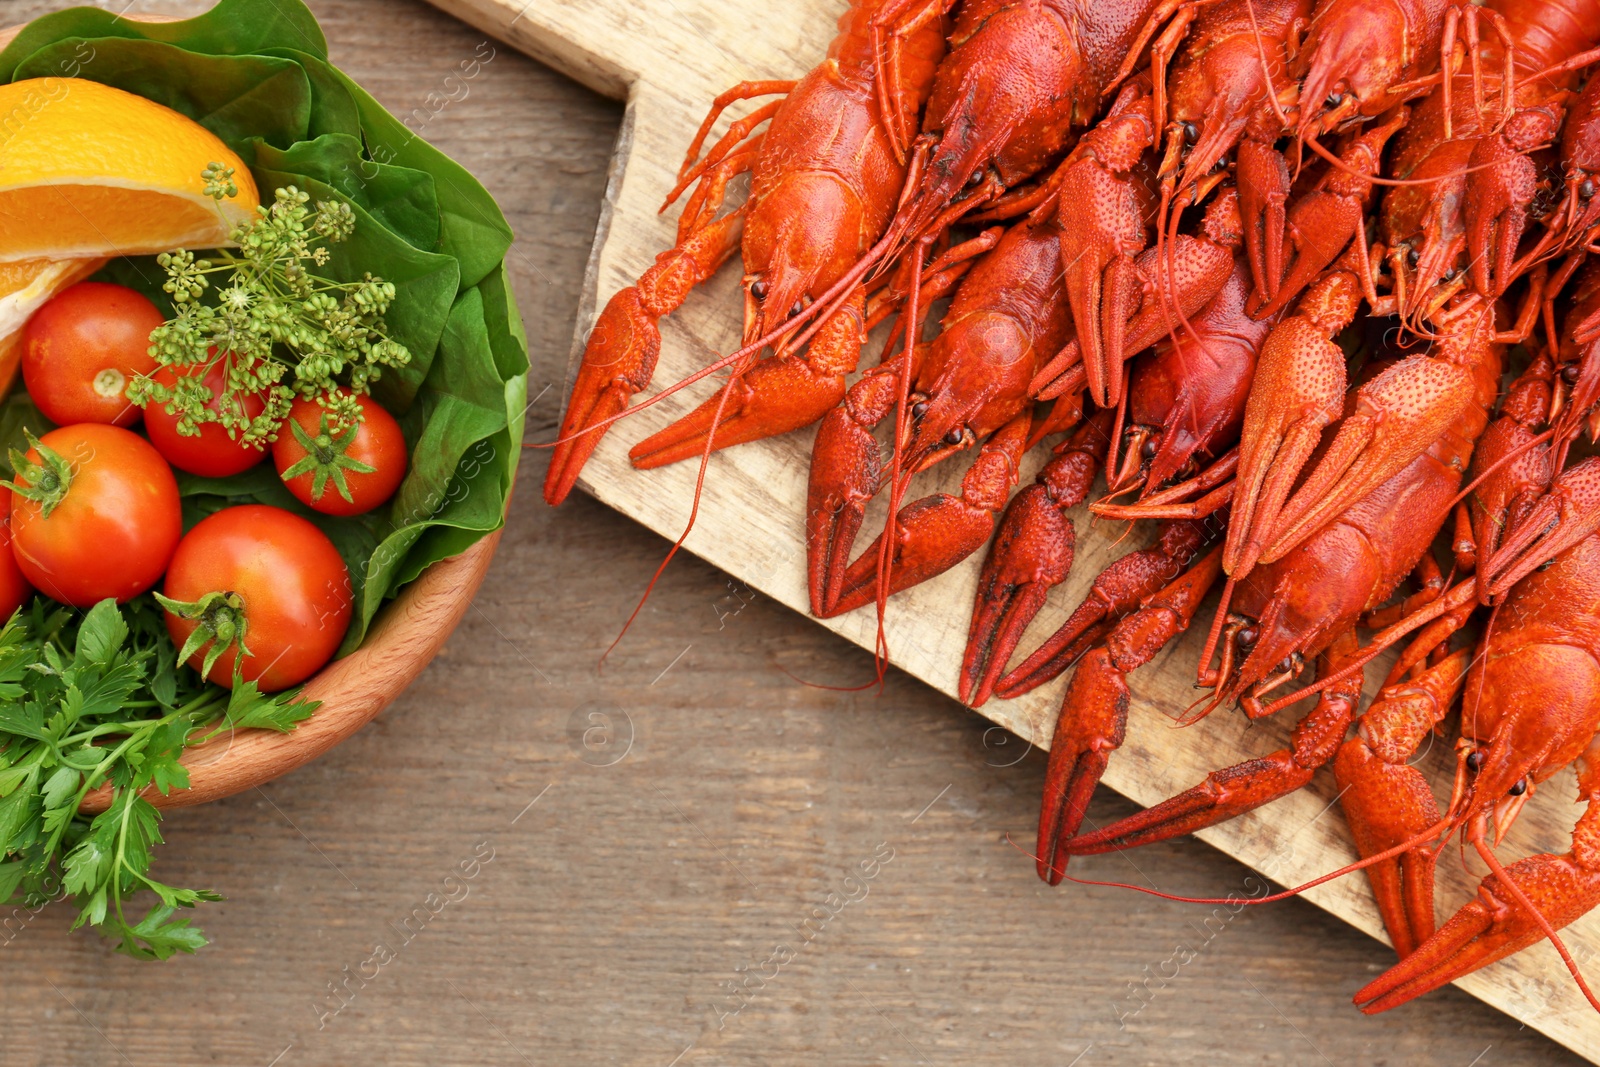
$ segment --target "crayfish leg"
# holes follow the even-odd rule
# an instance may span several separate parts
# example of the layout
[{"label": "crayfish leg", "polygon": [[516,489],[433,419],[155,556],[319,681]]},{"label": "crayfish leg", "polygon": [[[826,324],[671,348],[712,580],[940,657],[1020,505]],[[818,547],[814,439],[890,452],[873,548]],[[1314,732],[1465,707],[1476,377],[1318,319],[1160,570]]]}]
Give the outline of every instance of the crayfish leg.
[{"label": "crayfish leg", "polygon": [[1001,678],[994,692],[1006,700],[1019,696],[1058,677],[1125,616],[1139,609],[1142,602],[1182,573],[1210,537],[1204,522],[1176,521],[1164,526],[1155,545],[1129,553],[1111,564],[1094,579],[1090,591],[1066,622],[1021,664]]},{"label": "crayfish leg", "polygon": [[[1209,774],[1203,782],[1153,807],[1065,843],[1066,850],[1073,855],[1097,854],[1161,841],[1202,829],[1238,816],[1296,791],[1309,783],[1316,771],[1334,757],[1346,732],[1360,696],[1361,678],[1358,674],[1320,693],[1318,702],[1294,728],[1287,748]],[[1341,665],[1358,647],[1353,630],[1335,641],[1321,659],[1323,674]]]},{"label": "crayfish leg", "polygon": [[[1422,773],[1409,764],[1421,742],[1443,718],[1464,684],[1471,653],[1463,648],[1412,680],[1386,687],[1358,722],[1357,733],[1344,742],[1333,764],[1341,805],[1361,857],[1367,858],[1392,849],[1439,823],[1440,815],[1433,793]],[[1434,933],[1433,874],[1435,852],[1432,846],[1420,845],[1365,869],[1385,925],[1398,955],[1403,959]]]},{"label": "crayfish leg", "polygon": [[662,253],[636,284],[614,293],[589,335],[545,481],[544,498],[553,506],[565,500],[611,422],[628,408],[632,396],[650,385],[661,347],[659,320],[680,307],[689,293],[739,250],[745,212],[741,209],[702,226],[674,248]]},{"label": "crayfish leg", "polygon": [[1067,852],[1082,822],[1088,801],[1109,763],[1110,755],[1124,741],[1129,697],[1125,675],[1150,661],[1160,650],[1185,631],[1220,571],[1220,549],[1214,549],[1175,581],[1148,598],[1111,631],[1104,646],[1090,650],[1079,665],[1065,693],[1053,736],[1039,826],[1038,871],[1042,879],[1055,886],[1064,878]]},{"label": "crayfish leg", "polygon": [[1082,503],[1092,487],[1107,446],[1109,412],[1100,411],[1079,426],[1076,432],[1055,449],[1055,455],[1040,471],[1034,483],[1016,494],[1007,506],[980,573],[959,685],[960,698],[975,708],[985,703],[1026,629],[1044,603],[1050,589],[1067,578],[1074,558],[1075,530],[1067,512]]}]

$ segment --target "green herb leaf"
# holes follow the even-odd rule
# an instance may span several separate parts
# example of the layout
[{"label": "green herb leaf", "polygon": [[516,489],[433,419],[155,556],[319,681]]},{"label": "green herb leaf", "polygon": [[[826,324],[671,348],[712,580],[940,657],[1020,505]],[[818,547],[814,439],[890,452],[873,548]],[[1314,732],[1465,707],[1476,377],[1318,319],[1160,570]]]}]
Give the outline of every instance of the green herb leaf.
[{"label": "green herb leaf", "polygon": [[[154,960],[199,947],[205,939],[186,919],[172,919],[172,909],[218,898],[214,893],[166,885],[149,876],[154,850],[161,842],[159,811],[142,795],[150,788],[165,794],[188,786],[190,777],[180,761],[185,748],[223,725],[288,730],[316,707],[284,693],[264,697],[252,683],[231,691],[204,682],[191,668],[179,664],[154,597],[144,596],[122,606],[108,599],[78,617],[37,600],[0,629],[0,860],[0,892],[42,902],[64,889],[78,904],[76,923],[101,927],[123,953]],[[109,807],[91,819],[78,814],[86,792],[108,784],[114,793]],[[128,912],[129,898],[148,888],[162,903],[140,918]]]},{"label": "green herb leaf", "polygon": [[0,801],[0,849],[18,837],[30,816],[34,815],[37,808],[37,797],[31,790],[19,789]]},{"label": "green herb leaf", "polygon": [[321,702],[301,700],[295,691],[267,695],[261,693],[254,681],[234,685],[224,719],[226,725],[235,729],[258,728],[287,732],[314,713]]},{"label": "green herb leaf", "polygon": [[100,665],[107,665],[128,639],[129,629],[114,599],[108,598],[94,605],[86,614],[80,626],[76,646],[76,655],[79,661]]},{"label": "green herb leaf", "polygon": [[[110,825],[105,823],[98,832],[84,838],[63,859],[63,887],[67,892],[81,896],[92,894],[105,880],[112,860],[112,846],[109,833]],[[104,812],[95,822],[105,819]]]},{"label": "green herb leaf", "polygon": [[[38,740],[47,739],[42,711],[39,705],[31,703],[19,703],[13,702],[0,703],[0,733],[11,734]],[[5,787],[4,777],[0,777],[0,793],[9,792]]]},{"label": "green herb leaf", "polygon": [[[206,939],[199,929],[191,927],[189,918],[171,919],[176,910],[171,904],[163,903],[153,908],[136,926],[125,929],[124,938],[118,948],[134,958],[161,960],[169,958],[177,952],[193,953],[206,944]],[[201,899],[220,899],[213,896]]]},{"label": "green herb leaf", "polygon": [[76,800],[75,795],[82,778],[81,772],[69,767],[63,766],[58,768],[45,782],[40,791],[40,795],[46,808],[60,808],[70,800]]},{"label": "green herb leaf", "polygon": [[19,859],[11,862],[0,863],[0,904],[8,904],[12,902],[27,873],[27,864]]}]

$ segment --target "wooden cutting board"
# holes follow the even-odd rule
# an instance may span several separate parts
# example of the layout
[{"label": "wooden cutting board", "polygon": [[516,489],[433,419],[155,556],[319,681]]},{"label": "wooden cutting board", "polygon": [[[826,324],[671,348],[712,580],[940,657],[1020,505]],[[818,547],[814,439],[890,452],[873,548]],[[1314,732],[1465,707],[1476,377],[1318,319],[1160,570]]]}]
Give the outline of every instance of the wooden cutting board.
[{"label": "wooden cutting board", "polygon": [[[677,211],[657,212],[711,98],[742,79],[795,78],[821,59],[845,3],[833,0],[432,0],[448,11],[627,105],[588,278],[575,355],[599,303],[634,280],[673,239]],[[711,462],[699,516],[686,547],[745,584],[803,613],[807,611],[802,524],[812,431],[716,453]],[[1192,728],[1174,729],[1171,717],[1195,698],[1192,680],[1205,626],[1201,625],[1130,680],[1134,696],[1127,741],[1105,776],[1106,784],[1147,806],[1199,781],[1209,771],[1283,746],[1291,720],[1248,725],[1238,711],[1220,711]],[[1336,805],[1331,775],[1324,773],[1309,789],[1199,836],[1283,885],[1300,884],[1356,857]],[[579,482],[588,493],[673,540],[688,520],[695,464],[639,473],[627,464],[626,448],[689,410],[714,390],[709,381],[629,418],[606,437]],[[887,642],[893,663],[953,697],[982,553],[958,568],[889,602]],[[1600,1063],[1600,1019],[1581,998],[1550,945],[1541,944],[1461,981],[1461,987]],[[738,346],[741,317],[737,263],[731,263],[663,325],[663,347],[655,384],[671,384]],[[1022,645],[1029,650],[1058,626],[1106,562],[1151,540],[1152,530],[1094,523],[1086,512],[1078,515],[1078,556],[1071,579],[1055,591]],[[1502,855],[1506,862],[1529,851],[1565,851],[1576,810],[1569,771],[1548,783],[1527,807]],[[990,700],[981,713],[1033,743],[1047,746],[1064,683],[1059,681],[1016,701]],[[1354,875],[1306,892],[1307,898],[1381,940],[1382,926],[1363,877]],[[1452,847],[1440,862],[1440,921],[1472,896],[1481,874],[1464,871]],[[1566,936],[1575,956],[1600,975],[1599,912],[1570,927]],[[875,622],[871,608],[820,623],[870,650],[875,643]],[[1436,741],[1421,761],[1424,771],[1446,795],[1451,771],[1448,742]],[[954,489],[965,466],[958,458],[914,487],[913,494]],[[882,510],[870,514],[858,551],[882,523]],[[1031,847],[1035,827],[1018,826],[1013,838]],[[1340,1003],[1327,1006],[1361,1025],[1353,1006]],[[1028,480],[1043,460],[1035,455],[1023,471]],[[827,678],[816,682],[852,685],[862,680]],[[1239,886],[1209,887],[1224,896]],[[523,147],[538,166],[536,145]]]}]

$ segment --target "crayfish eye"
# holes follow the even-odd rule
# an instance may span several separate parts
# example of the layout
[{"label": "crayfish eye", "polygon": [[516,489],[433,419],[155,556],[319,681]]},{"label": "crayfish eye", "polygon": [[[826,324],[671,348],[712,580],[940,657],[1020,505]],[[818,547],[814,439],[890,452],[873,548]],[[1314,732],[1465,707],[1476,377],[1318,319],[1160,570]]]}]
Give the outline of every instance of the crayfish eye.
[{"label": "crayfish eye", "polygon": [[944,439],[945,443],[951,446],[956,446],[961,444],[964,439],[964,431],[959,427],[948,432]]},{"label": "crayfish eye", "polygon": [[982,170],[976,170],[969,176],[968,183],[969,186],[975,186],[981,183],[984,175]]},{"label": "crayfish eye", "polygon": [[797,300],[789,311],[788,318],[791,319],[800,315],[803,310],[803,305],[801,301]]},{"label": "crayfish eye", "polygon": [[1578,186],[1578,194],[1580,198],[1585,201],[1592,199],[1595,193],[1595,184],[1592,178],[1587,178]]},{"label": "crayfish eye", "polygon": [[1259,638],[1259,632],[1255,627],[1245,626],[1238,631],[1235,638],[1237,645],[1241,650],[1248,651],[1255,646]]},{"label": "crayfish eye", "polygon": [[1465,762],[1468,770],[1474,773],[1478,772],[1483,764],[1485,759],[1485,753],[1481,750],[1473,750],[1467,757]]},{"label": "crayfish eye", "polygon": [[1452,267],[1445,271],[1440,280],[1444,283],[1447,283],[1455,279],[1458,273],[1457,269]]},{"label": "crayfish eye", "polygon": [[1197,142],[1199,137],[1199,131],[1198,127],[1195,123],[1186,121],[1182,125],[1182,131],[1185,142],[1191,145]]},{"label": "crayfish eye", "polygon": [[1527,789],[1527,784],[1526,779],[1520,779],[1512,785],[1508,791],[1509,795],[1514,797],[1523,795]]},{"label": "crayfish eye", "polygon": [[1420,260],[1420,250],[1414,246],[1408,248],[1407,257],[1408,263],[1414,268]]},{"label": "crayfish eye", "polygon": [[1157,441],[1153,438],[1147,438],[1140,447],[1141,456],[1145,459],[1153,459],[1157,453],[1159,447]]},{"label": "crayfish eye", "polygon": [[919,419],[923,417],[928,409],[929,405],[928,401],[918,401],[912,405],[910,410],[913,418]]},{"label": "crayfish eye", "polygon": [[759,301],[764,300],[768,294],[770,287],[768,282],[764,279],[757,279],[751,284],[750,291],[753,297]]},{"label": "crayfish eye", "polygon": [[1340,106],[1345,98],[1345,93],[1332,93],[1326,98],[1325,105],[1330,111]]},{"label": "crayfish eye", "polygon": [[1568,364],[1562,368],[1560,375],[1563,382],[1569,385],[1575,384],[1578,380],[1580,376],[1580,367],[1576,364]]}]

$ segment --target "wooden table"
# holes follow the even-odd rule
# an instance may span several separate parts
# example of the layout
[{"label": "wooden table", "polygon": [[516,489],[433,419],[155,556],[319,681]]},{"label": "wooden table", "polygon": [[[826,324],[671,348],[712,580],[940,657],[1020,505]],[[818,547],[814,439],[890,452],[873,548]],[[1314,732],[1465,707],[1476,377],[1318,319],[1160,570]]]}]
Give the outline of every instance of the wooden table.
[{"label": "wooden table", "polygon": [[[858,685],[872,676],[867,655],[689,557],[677,561],[602,672],[595,665],[635,603],[667,543],[585,498],[553,512],[538,499],[545,455],[529,452],[501,553],[473,611],[420,682],[373,725],[320,761],[256,792],[169,816],[157,873],[170,882],[215,888],[229,898],[197,915],[214,943],[198,956],[150,966],[121,958],[71,924],[65,906],[0,917],[5,983],[0,1064],[334,1064],[1012,1064],[1569,1064],[1577,1058],[1454,989],[1372,1020],[1356,1014],[1347,997],[1390,962],[1389,950],[1302,902],[1222,913],[1113,889],[1044,886],[1006,839],[1031,840],[1043,760],[954,703],[897,673],[880,692],[840,693],[801,684]],[[552,437],[577,301],[620,109],[414,0],[323,0],[314,4],[342,67],[463,163],[498,196],[521,237],[511,263],[532,346],[530,441]],[[1084,874],[1206,895],[1250,892],[1252,873],[1198,842],[1185,841],[1083,863]],[[492,54],[465,96],[432,115],[423,103],[460,61]],[[64,6],[49,0],[0,0],[0,23]],[[1131,805],[1102,793],[1090,813],[1097,823],[1126,814]]]}]

